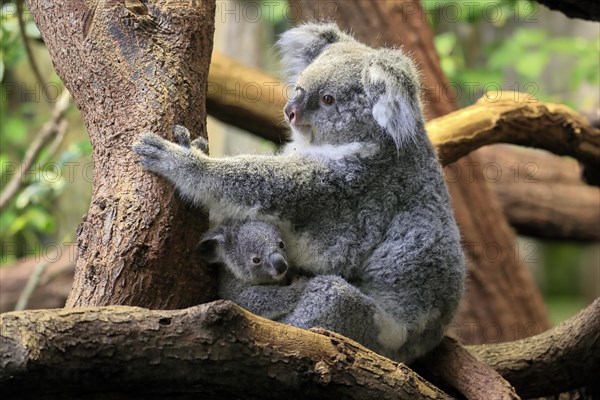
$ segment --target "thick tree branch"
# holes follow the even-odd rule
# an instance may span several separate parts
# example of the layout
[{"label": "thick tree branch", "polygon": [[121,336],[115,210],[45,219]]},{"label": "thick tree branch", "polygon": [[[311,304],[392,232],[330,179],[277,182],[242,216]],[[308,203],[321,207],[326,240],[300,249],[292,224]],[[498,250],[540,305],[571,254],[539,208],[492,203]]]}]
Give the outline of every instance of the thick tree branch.
[{"label": "thick tree branch", "polygon": [[402,364],[395,363],[370,351],[357,343],[333,333],[319,334],[284,325],[258,317],[227,301],[219,301],[182,310],[168,311],[151,311],[147,309],[119,306],[79,309],[30,311],[1,314],[2,329],[0,340],[0,389],[3,395],[31,397],[41,395],[75,399],[92,393],[106,397],[116,394],[133,393],[136,398],[159,399],[170,397],[215,399],[238,398],[242,392],[245,399],[322,398],[360,399],[448,399],[449,397]]},{"label": "thick tree branch", "polygon": [[509,143],[545,149],[555,154],[572,156],[580,161],[591,171],[600,171],[600,129],[594,128],[581,116],[569,108],[563,105],[540,102],[526,94],[515,92],[497,92],[492,100],[484,96],[474,105],[433,120],[427,124],[428,133],[438,152],[442,164],[447,165],[483,146],[496,143]]},{"label": "thick tree branch", "polygon": [[471,346],[467,347],[477,358],[497,371],[516,388],[517,392],[524,398],[537,397],[569,391],[595,382],[600,368],[600,298],[597,298],[592,304],[573,317],[548,331],[532,337],[512,342],[491,345]]},{"label": "thick tree branch", "polygon": [[[158,311],[129,307],[113,307],[15,312],[0,315],[0,388],[3,394],[42,395],[80,396],[84,393],[111,394],[134,391],[138,397],[157,398],[177,395],[193,397],[202,394],[209,398],[224,398],[245,393],[248,398],[345,398],[349,399],[392,398],[448,398],[404,365],[395,363],[340,335],[319,329],[318,334],[291,327],[258,317],[227,301],[220,301],[182,310]],[[479,360],[475,360],[465,349],[449,338],[416,365],[418,370],[444,385],[451,385],[467,398],[517,398],[511,387],[481,362],[490,366],[510,382],[522,397],[535,397],[567,391],[592,383],[600,365],[600,299],[596,299],[593,304],[569,320],[542,334],[514,342],[467,347]],[[39,385],[29,385],[34,379]]]},{"label": "thick tree branch", "polygon": [[581,180],[582,168],[576,160],[551,154],[545,151],[502,144],[481,148],[478,152],[482,163],[477,167],[483,169],[485,178],[498,197],[504,212],[512,226],[521,234],[530,236],[555,240],[573,240],[585,242],[600,241],[600,188],[588,185]]},{"label": "thick tree branch", "polygon": [[222,121],[240,128],[278,144],[285,142],[288,137],[289,128],[284,122],[282,110],[287,101],[285,84],[275,77],[259,70],[242,64],[231,58],[217,52],[213,52],[208,78],[207,105],[207,112],[211,115]]}]

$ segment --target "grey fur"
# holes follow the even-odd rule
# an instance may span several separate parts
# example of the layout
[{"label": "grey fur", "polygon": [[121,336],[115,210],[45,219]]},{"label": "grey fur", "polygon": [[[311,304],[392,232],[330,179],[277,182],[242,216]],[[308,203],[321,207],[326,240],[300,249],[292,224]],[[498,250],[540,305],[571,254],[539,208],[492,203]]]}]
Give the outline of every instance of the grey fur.
[{"label": "grey fur", "polygon": [[[425,132],[418,90],[419,84],[413,63],[398,49],[372,49],[356,41],[332,24],[306,24],[286,32],[278,44],[292,78],[303,68],[297,80],[297,91],[286,107],[294,140],[280,156],[250,155],[213,159],[186,145],[186,139],[178,138],[179,144],[171,143],[151,133],[143,133],[134,147],[144,167],[172,181],[182,196],[209,208],[213,216],[236,219],[257,218],[276,224],[287,243],[287,259],[299,270],[315,276],[306,281],[302,292],[290,293],[289,286],[252,286],[247,289],[249,302],[268,297],[271,304],[289,308],[289,301],[297,301],[291,312],[281,317],[281,321],[303,328],[321,326],[350,337],[395,360],[409,362],[436,346],[455,312],[463,291],[465,264],[458,231],[440,165]],[[325,95],[333,96],[334,102],[326,104]]]}]

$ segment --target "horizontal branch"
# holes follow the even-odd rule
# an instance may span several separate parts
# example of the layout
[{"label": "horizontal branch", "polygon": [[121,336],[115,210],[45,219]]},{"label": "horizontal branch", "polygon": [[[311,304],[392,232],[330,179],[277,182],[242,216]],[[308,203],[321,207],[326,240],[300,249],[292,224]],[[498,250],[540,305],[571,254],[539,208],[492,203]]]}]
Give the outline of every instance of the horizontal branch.
[{"label": "horizontal branch", "polygon": [[218,301],[181,310],[154,311],[133,307],[118,306],[76,309],[13,312],[0,315],[2,329],[0,339],[0,390],[6,397],[17,396],[59,395],[63,398],[80,398],[87,393],[103,395],[135,393],[136,398],[204,398],[208,399],[237,398],[241,392],[246,399],[321,398],[360,399],[445,399],[450,398],[403,364],[393,362],[348,339],[331,332],[325,335],[299,329],[258,317],[227,301]]},{"label": "horizontal branch", "polygon": [[483,146],[498,143],[508,143],[544,149],[558,155],[566,155],[577,159],[590,171],[600,170],[600,130],[592,127],[583,117],[564,105],[540,102],[526,94],[514,92],[497,92],[494,99],[484,97],[475,104],[431,121],[427,125],[428,134],[438,152],[442,164],[447,165]]},{"label": "horizontal branch", "polygon": [[511,225],[521,234],[541,238],[556,240],[572,240],[584,242],[595,242],[600,240],[600,188],[588,185],[581,180],[582,169],[579,163],[571,158],[561,157],[541,150],[505,145],[495,145],[479,149],[478,154],[481,164],[477,168],[482,169],[486,180],[496,194]]},{"label": "horizontal branch", "polygon": [[224,122],[242,129],[278,144],[285,142],[288,137],[288,128],[284,122],[282,110],[286,103],[286,87],[277,77],[269,75],[258,69],[244,65],[231,58],[217,52],[213,52],[209,71],[207,97],[207,112],[214,117]]},{"label": "horizontal branch", "polygon": [[468,350],[483,362],[498,372],[516,388],[518,394],[525,398],[539,397],[564,392],[595,383],[600,366],[600,298],[597,298],[592,304],[573,317],[548,331],[538,335],[517,341],[497,344],[468,346]]}]

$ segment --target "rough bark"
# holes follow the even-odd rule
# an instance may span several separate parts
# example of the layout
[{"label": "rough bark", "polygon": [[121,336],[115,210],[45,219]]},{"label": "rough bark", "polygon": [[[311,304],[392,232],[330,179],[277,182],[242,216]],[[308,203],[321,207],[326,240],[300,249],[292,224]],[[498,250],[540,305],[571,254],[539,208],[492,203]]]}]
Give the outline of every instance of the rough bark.
[{"label": "rough bark", "polygon": [[478,155],[488,172],[484,174],[488,183],[496,194],[511,225],[521,234],[540,238],[589,242],[600,241],[600,188],[587,185],[581,179],[582,169],[576,160],[558,156],[539,150],[521,148],[509,145],[495,145],[480,149]]},{"label": "rough bark", "polygon": [[560,393],[595,383],[600,369],[600,298],[597,298],[592,304],[573,317],[550,330],[534,337],[511,342],[492,345],[469,346],[468,348],[477,358],[497,371],[506,379],[511,382],[522,397],[537,397]]},{"label": "rough bark", "polygon": [[57,72],[73,96],[85,122],[93,146],[94,186],[90,209],[78,229],[78,253],[74,286],[66,306],[122,304],[159,308],[180,308],[215,298],[213,280],[203,269],[194,253],[198,238],[206,226],[205,215],[187,206],[175,196],[173,186],[136,166],[130,147],[140,131],[151,130],[169,137],[174,123],[184,124],[195,134],[205,136],[205,99],[208,67],[212,48],[214,2],[207,0],[188,3],[167,1],[141,2],[137,0],[116,1],[66,0],[48,2],[29,0],[27,4],[50,53]]},{"label": "rough bark", "polygon": [[285,399],[293,398],[316,399],[447,399],[450,398],[404,365],[393,362],[370,351],[357,343],[333,333],[319,334],[291,327],[258,317],[227,301],[218,301],[182,310],[159,311],[123,306],[61,310],[28,311],[1,314],[2,333],[0,337],[0,389],[5,396],[67,398],[140,398],[149,399],[178,398],[229,399],[242,397],[246,399]]},{"label": "rough bark", "polygon": [[595,0],[535,0],[539,3],[544,5],[553,10],[559,11],[571,18],[578,18],[593,21],[600,21],[600,4]]},{"label": "rough bark", "polygon": [[[460,172],[461,179],[448,180],[455,213],[461,232],[468,259],[469,279],[465,298],[461,305],[455,326],[457,333],[465,343],[481,343],[512,340],[545,331],[550,325],[542,299],[529,272],[522,261],[514,257],[515,237],[502,213],[501,207],[486,183],[481,171],[473,170],[473,166],[480,165],[476,152],[463,158],[446,170],[454,176]],[[441,69],[433,42],[433,33],[428,25],[419,1],[415,0],[340,1],[320,0],[294,0],[302,9],[302,18],[328,18],[336,20],[342,28],[352,30],[359,39],[376,47],[400,45],[418,61],[424,87],[424,103],[428,117],[438,117],[456,109],[447,80]],[[495,251],[491,258],[489,250],[492,246]],[[488,331],[489,327],[495,328],[492,336]]]}]

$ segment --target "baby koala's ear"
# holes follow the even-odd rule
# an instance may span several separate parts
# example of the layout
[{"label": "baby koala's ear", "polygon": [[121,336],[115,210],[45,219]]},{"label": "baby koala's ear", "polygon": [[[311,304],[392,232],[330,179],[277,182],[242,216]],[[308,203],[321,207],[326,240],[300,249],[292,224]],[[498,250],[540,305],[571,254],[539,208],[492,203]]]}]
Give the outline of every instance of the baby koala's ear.
[{"label": "baby koala's ear", "polygon": [[326,48],[331,44],[344,41],[355,42],[353,37],[341,31],[335,23],[323,23],[309,22],[289,30],[282,34],[276,45],[282,57],[283,76],[287,82],[296,82],[301,72]]},{"label": "baby koala's ear", "polygon": [[225,237],[224,233],[222,229],[216,229],[206,233],[202,238],[198,246],[199,253],[202,259],[205,263],[210,264],[222,262],[221,257],[221,249],[225,242]]},{"label": "baby koala's ear", "polygon": [[362,82],[366,92],[373,102],[373,117],[392,139],[398,148],[415,139],[417,135],[424,134],[424,124],[419,89],[419,76],[413,61],[409,58],[399,49],[382,49],[375,52],[374,56],[366,62],[362,75]]}]

